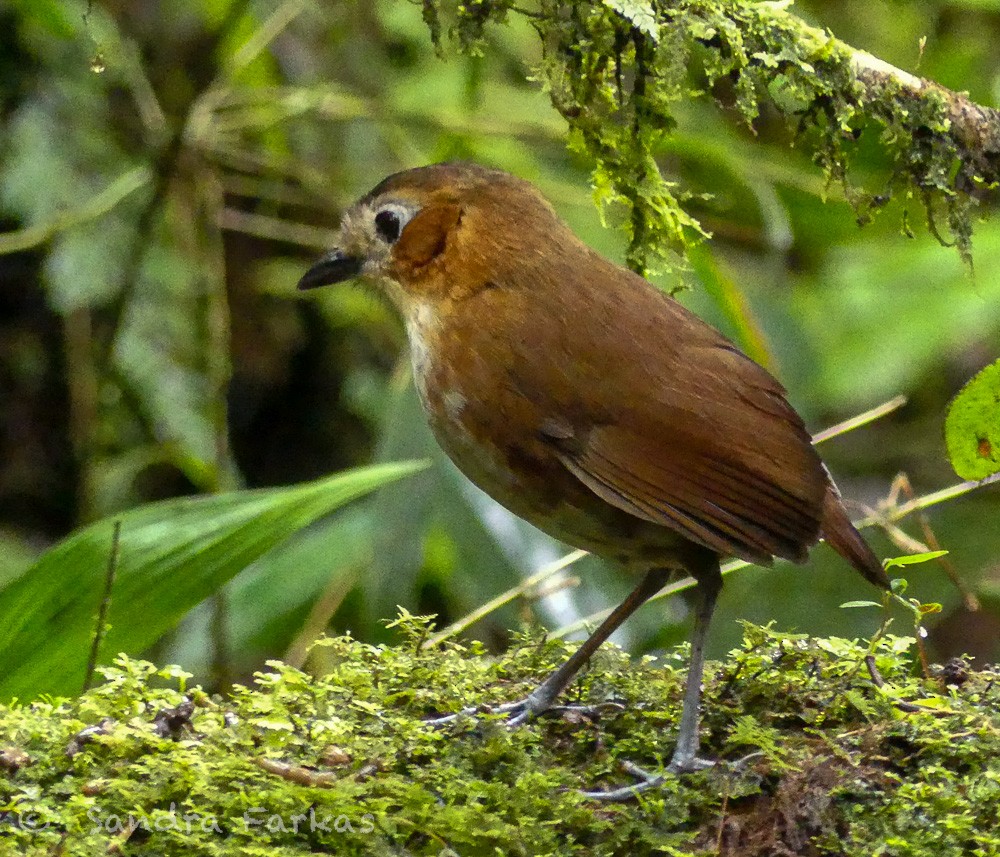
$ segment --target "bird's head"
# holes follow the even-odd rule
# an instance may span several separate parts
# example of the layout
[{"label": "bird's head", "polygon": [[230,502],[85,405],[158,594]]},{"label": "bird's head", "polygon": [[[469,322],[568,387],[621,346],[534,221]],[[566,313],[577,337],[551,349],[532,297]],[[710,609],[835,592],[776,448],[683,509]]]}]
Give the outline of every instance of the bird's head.
[{"label": "bird's head", "polygon": [[425,304],[457,299],[501,280],[508,284],[524,278],[513,273],[518,264],[534,265],[554,238],[572,235],[532,184],[500,171],[466,163],[446,163],[403,171],[388,177],[344,212],[335,247],[311,267],[299,282],[299,289],[310,289],[358,277],[376,286],[408,317],[415,303]]}]

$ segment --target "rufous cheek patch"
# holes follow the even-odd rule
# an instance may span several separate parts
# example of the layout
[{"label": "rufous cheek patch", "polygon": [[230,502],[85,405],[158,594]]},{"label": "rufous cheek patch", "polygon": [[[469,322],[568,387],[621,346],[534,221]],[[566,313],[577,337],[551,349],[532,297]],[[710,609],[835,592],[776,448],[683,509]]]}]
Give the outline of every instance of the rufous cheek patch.
[{"label": "rufous cheek patch", "polygon": [[425,207],[405,226],[395,247],[394,254],[396,264],[403,270],[424,267],[442,253],[446,246],[448,235],[461,219],[461,208],[454,204],[438,204]]}]

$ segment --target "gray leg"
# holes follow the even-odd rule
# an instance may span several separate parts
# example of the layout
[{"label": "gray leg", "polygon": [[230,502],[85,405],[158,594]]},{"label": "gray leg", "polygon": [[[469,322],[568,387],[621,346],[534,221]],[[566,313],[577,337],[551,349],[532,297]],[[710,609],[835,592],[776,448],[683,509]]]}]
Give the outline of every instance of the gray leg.
[{"label": "gray leg", "polygon": [[696,608],[689,666],[685,687],[682,713],[676,747],[668,769],[674,773],[688,772],[706,767],[710,764],[698,759],[701,687],[704,673],[704,652],[711,620],[721,585],[721,576],[716,565],[715,575],[701,579],[697,588],[700,597]]},{"label": "gray leg", "polygon": [[629,616],[665,585],[671,572],[665,569],[655,569],[648,572],[632,592],[601,624],[587,640],[556,670],[552,673],[523,701],[502,706],[495,710],[511,712],[510,725],[517,725],[526,721],[552,707],[555,701],[593,654]]},{"label": "gray leg", "polygon": [[637,784],[605,792],[583,792],[586,796],[605,801],[621,801],[635,798],[639,793],[660,786],[665,780],[665,775],[688,773],[710,767],[712,762],[698,758],[701,686],[704,672],[704,652],[710,623],[722,582],[717,559],[713,557],[713,569],[702,568],[698,577],[699,583],[696,591],[699,597],[696,608],[688,674],[686,679],[681,719],[675,751],[664,774],[653,774],[630,762],[623,763],[624,770],[639,780]]},{"label": "gray leg", "polygon": [[[648,572],[632,592],[601,624],[587,640],[557,669],[553,672],[527,697],[523,700],[494,707],[492,711],[510,714],[509,725],[520,725],[552,707],[555,700],[604,641],[637,609],[664,586],[671,574],[670,569],[655,569]],[[477,709],[473,708],[464,710],[458,714],[446,716],[427,721],[430,725],[444,725],[464,716],[475,714]]]}]

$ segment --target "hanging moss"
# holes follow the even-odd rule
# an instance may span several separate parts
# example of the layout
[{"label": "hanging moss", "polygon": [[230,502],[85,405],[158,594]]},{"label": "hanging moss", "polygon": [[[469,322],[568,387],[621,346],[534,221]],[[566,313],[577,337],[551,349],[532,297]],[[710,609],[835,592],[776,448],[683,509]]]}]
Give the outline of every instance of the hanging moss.
[{"label": "hanging moss", "polygon": [[[686,192],[662,177],[655,158],[661,140],[676,124],[674,108],[678,101],[706,95],[691,84],[690,67],[698,67],[708,93],[752,124],[764,100],[784,115],[799,137],[806,140],[828,180],[842,182],[862,224],[894,196],[916,196],[924,205],[932,232],[971,261],[971,218],[976,194],[1000,182],[1000,117],[942,88],[912,79],[922,88],[918,91],[877,62],[859,61],[864,55],[786,11],[790,3],[743,0],[610,0],[588,3],[542,0],[528,10],[508,0],[485,0],[456,4],[424,0],[433,39],[440,49],[443,31],[464,51],[482,52],[489,23],[502,24],[511,13],[528,16],[545,48],[539,77],[569,128],[570,145],[593,158],[596,195],[601,206],[622,202],[627,206],[628,264],[640,273],[671,266],[688,243],[705,235],[700,226],[685,210]],[[876,130],[891,161],[880,192],[868,195],[852,187],[847,177],[856,138],[868,127]],[[942,213],[951,237],[946,240],[937,227]]]},{"label": "hanging moss", "polygon": [[789,636],[748,624],[743,645],[707,670],[702,753],[722,761],[715,769],[670,781],[631,804],[606,804],[582,796],[580,788],[606,789],[630,782],[619,763],[626,759],[653,770],[669,758],[679,715],[685,652],[636,662],[608,646],[567,694],[567,702],[611,703],[597,720],[567,711],[511,731],[498,715],[480,715],[437,730],[424,722],[430,715],[522,697],[573,645],[525,636],[501,658],[487,658],[477,646],[420,650],[427,623],[407,616],[401,624],[407,641],[395,647],[365,645],[346,637],[323,641],[315,652],[327,671],[318,679],[278,662],[223,700],[186,686],[185,673],[122,657],[104,673],[105,683],[79,698],[0,707],[0,853],[35,855],[297,855],[301,854],[520,855],[899,855],[922,857],[1000,853],[996,808],[1000,803],[1000,675],[952,667],[934,681],[914,678],[910,639],[885,637],[874,648],[875,664],[887,683],[876,688],[863,664],[870,648],[849,640]]}]

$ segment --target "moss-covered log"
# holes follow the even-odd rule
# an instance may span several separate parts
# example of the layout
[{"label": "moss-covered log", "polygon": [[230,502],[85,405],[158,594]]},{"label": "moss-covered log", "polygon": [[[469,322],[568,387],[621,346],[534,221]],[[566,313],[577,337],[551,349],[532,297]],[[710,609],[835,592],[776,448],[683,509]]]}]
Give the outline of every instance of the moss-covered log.
[{"label": "moss-covered log", "polygon": [[[372,647],[347,638],[326,640],[317,652],[329,671],[320,679],[275,662],[249,687],[217,700],[186,686],[184,673],[121,657],[102,684],[78,699],[0,707],[0,853],[36,855],[297,855],[310,853],[412,855],[672,854],[679,855],[994,855],[1000,853],[1000,674],[953,668],[932,679],[914,678],[910,639],[885,637],[871,649],[856,642],[783,635],[748,625],[743,646],[707,670],[703,750],[721,762],[715,769],[673,781],[631,803],[608,804],[585,798],[579,791],[626,784],[624,759],[653,770],[669,756],[680,705],[683,651],[657,663],[608,648],[572,688],[568,702],[607,703],[597,720],[565,710],[513,731],[488,712],[439,730],[424,723],[429,715],[517,698],[566,654],[567,644],[524,637],[504,657],[490,658],[476,647],[419,648],[427,628],[410,622],[407,641],[397,647]],[[876,670],[865,668],[871,652]]]}]

